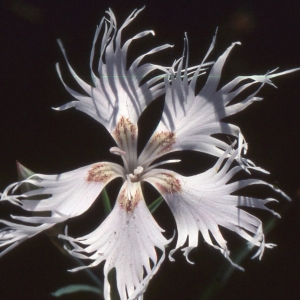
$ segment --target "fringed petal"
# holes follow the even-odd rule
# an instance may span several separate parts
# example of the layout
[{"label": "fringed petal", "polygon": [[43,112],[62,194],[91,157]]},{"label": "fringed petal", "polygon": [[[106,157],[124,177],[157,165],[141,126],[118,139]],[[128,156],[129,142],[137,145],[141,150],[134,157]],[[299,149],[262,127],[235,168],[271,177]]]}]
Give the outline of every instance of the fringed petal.
[{"label": "fringed petal", "polygon": [[[51,216],[38,217],[36,216],[31,217],[13,216],[14,219],[30,223],[54,223],[61,222],[69,218],[75,217],[85,212],[91,206],[106,184],[115,178],[124,176],[122,167],[116,164],[106,162],[102,162],[83,167],[75,170],[57,175],[52,175],[34,174],[22,181],[12,184],[6,188],[1,197],[1,201],[8,201],[15,205],[19,206],[23,209],[32,212],[40,212],[51,213]],[[19,194],[17,193],[26,184],[26,192]]]},{"label": "fringed petal", "polygon": [[[155,70],[161,70],[167,73],[166,68],[147,63],[142,65],[139,64],[145,56],[162,50],[171,47],[171,45],[165,45],[158,47],[139,57],[127,69],[127,51],[133,40],[139,39],[149,34],[155,35],[153,31],[145,31],[138,34],[125,42],[122,47],[121,41],[122,37],[122,31],[132,22],[142,9],[139,10],[134,10],[118,30],[115,17],[111,10],[107,11],[108,18],[104,17],[97,28],[92,48],[90,62],[91,74],[95,87],[91,87],[79,78],[69,63],[64,48],[59,40],[59,44],[68,66],[71,73],[77,82],[89,96],[84,96],[71,89],[62,81],[67,90],[76,100],[56,108],[58,110],[62,110],[73,107],[89,115],[106,127],[111,134],[114,131],[121,118],[127,119],[132,123],[136,125],[139,117],[148,104],[165,92],[162,76],[142,81],[149,73]],[[98,78],[93,71],[93,64],[96,44],[101,31],[103,32],[102,42],[100,48],[100,57],[98,65]],[[60,79],[62,77],[58,68],[57,68]]]},{"label": "fringed petal", "polygon": [[54,225],[55,224],[43,224],[39,226],[29,226],[15,223],[4,220],[0,220],[0,224],[1,223],[8,226],[0,230],[0,248],[4,247],[5,249],[1,252],[0,253],[0,257],[7,253],[20,244],[24,241],[34,236],[43,231],[48,229]]},{"label": "fringed petal", "polygon": [[[11,250],[22,242],[51,227],[70,218],[75,217],[85,212],[92,204],[105,186],[112,180],[123,175],[123,168],[117,164],[103,162],[80,168],[73,171],[57,175],[53,175],[33,174],[26,179],[8,186],[0,196],[0,201],[7,201],[24,209],[33,213],[33,216],[17,216],[11,215],[12,219],[30,224],[31,225],[24,225],[2,220],[0,222],[8,226],[0,231],[0,247],[9,246],[0,255],[1,256]],[[23,174],[30,171],[18,163],[19,173]],[[34,215],[35,212],[43,212],[44,216],[39,213],[39,217]],[[18,194],[19,190],[24,193]]]},{"label": "fringed petal", "polygon": [[[159,157],[169,152],[181,150],[194,150],[220,157],[229,144],[211,135],[218,134],[223,134],[230,135],[237,139],[239,148],[246,144],[243,135],[237,126],[221,121],[226,117],[237,113],[244,109],[255,101],[259,101],[263,99],[255,96],[265,83],[272,85],[271,78],[294,72],[299,70],[299,68],[277,73],[273,71],[261,76],[239,76],[220,89],[218,89],[222,71],[225,62],[228,56],[235,45],[241,43],[233,43],[218,59],[214,64],[208,76],[208,78],[202,90],[196,95],[195,88],[197,79],[204,64],[201,64],[195,71],[191,81],[187,75],[188,63],[188,57],[185,59],[186,65],[184,70],[185,76],[180,76],[183,69],[184,56],[188,56],[188,46],[186,39],[185,54],[175,70],[170,69],[170,78],[165,80],[166,90],[165,104],[161,121],[156,129],[138,160],[141,166],[146,160],[148,164]],[[230,105],[230,102],[248,88],[256,84],[258,85],[257,90],[238,103]],[[242,160],[239,154],[237,158],[241,163],[248,164],[247,160]],[[207,56],[214,47],[215,37],[208,52]],[[248,148],[244,146],[244,154]]]},{"label": "fringed petal", "polygon": [[[185,177],[168,170],[154,169],[145,174],[143,180],[147,181],[151,184],[162,194],[170,208],[174,216],[177,225],[178,233],[178,239],[175,249],[170,252],[170,259],[172,260],[172,254],[179,248],[183,246],[188,238],[188,247],[182,249],[186,258],[191,249],[198,246],[198,232],[200,231],[205,241],[215,248],[220,250],[223,255],[236,267],[241,268],[232,262],[230,258],[226,240],[223,237],[219,229],[220,225],[221,226],[235,232],[246,240],[251,244],[258,247],[257,255],[261,258],[265,247],[270,248],[274,246],[273,244],[265,244],[262,228],[262,222],[257,218],[239,207],[248,207],[257,208],[268,211],[279,217],[279,215],[265,206],[268,202],[277,200],[269,198],[265,200],[251,197],[232,195],[232,193],[244,187],[256,184],[269,186],[279,193],[285,196],[282,192],[263,181],[254,179],[243,180],[227,184],[237,172],[242,170],[242,166],[236,166],[230,169],[230,166],[238,154],[238,150],[231,151],[229,147],[219,159],[215,166],[207,171],[201,174],[189,177]],[[231,153],[230,158],[225,162],[226,157]],[[211,239],[211,235],[214,238],[215,242]]]},{"label": "fringed petal", "polygon": [[[130,299],[141,299],[150,279],[157,271],[165,256],[165,245],[169,242],[162,235],[163,230],[158,225],[149,211],[144,201],[140,185],[140,183],[131,183],[130,186],[126,180],[121,189],[114,208],[110,214],[98,228],[93,232],[85,236],[78,238],[72,238],[66,235],[60,237],[69,241],[73,247],[73,250],[69,250],[70,254],[82,259],[89,259],[94,261],[88,267],[96,266],[105,260],[104,271],[105,280],[104,283],[104,296],[106,300],[110,300],[110,286],[107,275],[114,268],[116,269],[117,285],[121,300]],[[160,258],[158,258],[156,249],[160,250],[161,254]],[[80,267],[72,270],[73,271],[79,270],[85,267]]]}]

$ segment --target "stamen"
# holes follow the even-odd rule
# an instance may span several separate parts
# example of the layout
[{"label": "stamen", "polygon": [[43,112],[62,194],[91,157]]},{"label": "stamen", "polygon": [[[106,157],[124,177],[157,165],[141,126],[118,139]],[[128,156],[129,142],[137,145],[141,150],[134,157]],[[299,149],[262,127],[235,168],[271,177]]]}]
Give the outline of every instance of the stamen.
[{"label": "stamen", "polygon": [[126,154],[126,152],[117,147],[112,147],[111,149],[110,147],[110,152],[113,154],[121,156],[125,156]]},{"label": "stamen", "polygon": [[145,169],[141,166],[139,166],[135,169],[134,169],[133,173],[135,174],[133,175],[138,175],[142,173],[144,170]]},{"label": "stamen", "polygon": [[168,160],[157,163],[148,167],[145,172],[147,172],[154,168],[156,168],[158,166],[169,163],[176,163],[182,161],[179,159],[171,159],[173,160]]},{"label": "stamen", "polygon": [[138,166],[135,170],[134,168],[133,175],[131,172],[128,176],[127,174],[127,180],[129,176],[129,179],[132,181],[130,182],[135,182],[139,181],[140,175],[143,173],[144,169],[142,166]]},{"label": "stamen", "polygon": [[121,157],[123,161],[125,170],[128,170],[129,168],[127,160],[128,156],[127,158],[127,153],[119,148],[117,147],[112,147],[111,149],[110,147],[110,152],[113,154],[121,156]]},{"label": "stamen", "polygon": [[134,175],[132,173],[128,175],[130,179],[132,182],[136,182],[138,178],[138,176]]}]

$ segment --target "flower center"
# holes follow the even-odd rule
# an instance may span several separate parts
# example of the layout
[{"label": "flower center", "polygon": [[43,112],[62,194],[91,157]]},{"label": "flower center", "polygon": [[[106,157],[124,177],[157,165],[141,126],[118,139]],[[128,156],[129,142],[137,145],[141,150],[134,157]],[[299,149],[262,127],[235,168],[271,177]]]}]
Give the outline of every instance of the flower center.
[{"label": "flower center", "polygon": [[130,178],[131,182],[138,182],[144,170],[144,168],[140,166],[139,166],[135,169],[134,169],[133,173],[131,173],[127,176]]},{"label": "flower center", "polygon": [[111,153],[121,156],[124,162],[125,168],[127,174],[126,175],[127,180],[131,182],[137,182],[141,179],[140,178],[144,171],[144,169],[142,166],[138,166],[132,171],[134,172],[130,172],[130,170],[128,170],[126,162],[126,152],[122,150],[117,147],[112,147],[110,150]]}]

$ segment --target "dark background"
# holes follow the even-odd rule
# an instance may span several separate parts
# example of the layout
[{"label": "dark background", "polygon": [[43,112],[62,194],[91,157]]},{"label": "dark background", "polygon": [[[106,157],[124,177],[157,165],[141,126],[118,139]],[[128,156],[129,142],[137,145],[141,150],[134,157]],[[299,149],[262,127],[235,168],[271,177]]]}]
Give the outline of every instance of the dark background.
[{"label": "dark background", "polygon": [[[89,70],[89,56],[95,29],[108,6],[112,8],[120,25],[134,8],[139,8],[146,4],[146,8],[126,31],[127,37],[146,29],[155,29],[156,37],[147,37],[135,43],[130,52],[133,58],[142,53],[164,43],[176,44],[174,48],[152,57],[153,62],[169,65],[181,55],[184,31],[189,35],[191,65],[199,63],[207,51],[216,28],[219,27],[216,48],[210,59],[215,59],[233,42],[239,40],[243,46],[236,47],[229,58],[224,71],[224,83],[237,75],[263,74],[279,66],[283,70],[300,66],[300,40],[299,3],[293,0],[283,2],[267,1],[225,1],[221,0],[201,1],[78,1],[29,1],[12,0],[0,2],[0,72],[1,76],[0,127],[1,148],[0,165],[0,190],[16,180],[15,159],[38,173],[57,174],[99,161],[117,159],[107,151],[113,144],[109,134],[92,119],[74,110],[57,112],[50,109],[72,100],[60,82],[55,70],[55,62],[60,62],[64,78],[72,87],[76,87],[69,74],[55,39],[61,38],[67,51],[70,62],[81,78],[90,83]],[[267,180],[278,185],[294,200],[289,204],[284,200],[274,207],[282,216],[267,235],[267,242],[275,242],[279,247],[266,251],[262,261],[252,260],[248,257],[241,263],[247,272],[234,271],[228,282],[212,299],[299,299],[299,201],[300,195],[299,128],[300,72],[273,79],[278,88],[266,87],[260,93],[266,100],[256,103],[240,114],[232,118],[232,122],[240,126],[250,146],[249,157],[273,174]],[[75,266],[74,262],[60,253],[47,236],[41,235],[29,240],[0,259],[0,299],[51,299],[49,294],[60,287],[73,283],[92,283],[83,272],[71,274],[65,271]],[[223,257],[216,251],[210,248],[200,238],[200,246],[190,254],[196,265],[189,265],[178,252],[175,264],[166,260],[158,273],[151,282],[144,299],[161,299],[200,300],[204,292],[211,283],[221,286],[225,279],[220,267],[225,264]],[[95,203],[91,212],[69,222],[74,237],[84,234],[99,224],[103,216],[101,203]],[[175,223],[164,205],[156,216],[159,224],[167,230],[166,235],[171,237]],[[229,233],[228,238],[233,243],[231,248],[238,249],[244,242]],[[97,299],[91,294],[81,294],[76,296],[66,296],[61,299]],[[189,155],[185,158],[185,171],[195,163],[193,155]],[[0,217],[10,212],[6,205],[1,204]],[[153,116],[149,113],[141,123],[146,125]],[[102,266],[94,271],[101,278]],[[263,214],[262,217],[266,225],[270,217]]]}]

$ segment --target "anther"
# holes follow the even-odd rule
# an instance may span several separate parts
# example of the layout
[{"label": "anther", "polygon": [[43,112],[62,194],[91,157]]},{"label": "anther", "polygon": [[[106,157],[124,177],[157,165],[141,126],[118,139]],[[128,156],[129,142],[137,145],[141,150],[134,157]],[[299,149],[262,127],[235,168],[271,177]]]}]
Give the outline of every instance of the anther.
[{"label": "anther", "polygon": [[134,169],[133,173],[135,174],[133,175],[138,175],[142,173],[144,170],[145,169],[141,166],[139,166],[135,169]]}]

